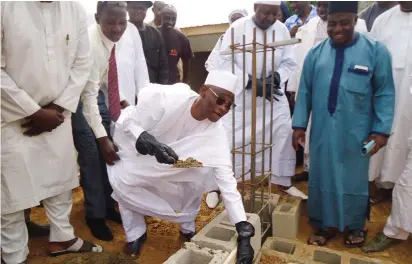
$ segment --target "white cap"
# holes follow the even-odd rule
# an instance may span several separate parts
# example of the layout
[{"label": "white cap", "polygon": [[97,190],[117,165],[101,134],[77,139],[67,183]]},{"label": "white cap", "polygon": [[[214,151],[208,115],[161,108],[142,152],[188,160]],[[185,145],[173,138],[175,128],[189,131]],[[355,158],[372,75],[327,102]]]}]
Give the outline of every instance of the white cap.
[{"label": "white cap", "polygon": [[233,15],[235,14],[239,14],[243,16],[241,17],[245,17],[249,15],[248,14],[247,10],[243,9],[236,9],[232,11],[229,15],[229,22],[231,25],[231,20]]},{"label": "white cap", "polygon": [[273,5],[280,6],[281,5],[281,1],[255,1],[255,4],[260,4],[269,5]]},{"label": "white cap", "polygon": [[204,84],[207,85],[212,85],[226,90],[234,94],[235,94],[236,86],[237,76],[227,71],[223,71],[213,70],[209,72],[209,73]]}]

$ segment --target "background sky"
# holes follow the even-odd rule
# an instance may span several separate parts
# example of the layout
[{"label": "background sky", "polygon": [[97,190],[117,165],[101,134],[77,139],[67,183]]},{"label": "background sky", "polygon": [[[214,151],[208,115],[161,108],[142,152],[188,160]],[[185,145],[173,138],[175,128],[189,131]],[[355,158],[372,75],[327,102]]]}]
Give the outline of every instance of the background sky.
[{"label": "background sky", "polygon": [[[213,24],[228,23],[228,16],[231,11],[238,8],[243,8],[247,10],[250,16],[253,11],[254,0],[170,0],[164,2],[174,5],[178,11],[177,24],[179,28]],[[94,16],[96,9],[96,5],[97,1],[91,0],[82,0],[80,1],[86,9],[88,16],[89,25],[94,22]],[[150,8],[147,13],[146,22],[153,20],[153,14]]]}]

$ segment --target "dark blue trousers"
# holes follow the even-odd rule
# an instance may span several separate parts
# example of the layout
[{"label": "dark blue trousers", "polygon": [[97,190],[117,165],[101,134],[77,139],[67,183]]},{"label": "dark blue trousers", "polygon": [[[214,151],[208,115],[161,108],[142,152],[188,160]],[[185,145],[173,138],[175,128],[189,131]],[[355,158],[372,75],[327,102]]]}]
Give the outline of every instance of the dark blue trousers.
[{"label": "dark blue trousers", "polygon": [[[85,209],[87,218],[105,218],[107,209],[114,208],[114,200],[111,198],[112,190],[108,177],[105,161],[99,149],[97,140],[86,120],[82,112],[82,103],[80,103],[76,113],[72,117],[72,122],[74,143],[78,153],[78,161],[81,176],[80,183],[84,193],[85,199]],[[108,109],[105,103],[105,98],[103,92],[100,91],[98,97],[98,102],[100,113],[102,117],[102,123],[106,130],[109,137],[110,137],[110,117]]]}]

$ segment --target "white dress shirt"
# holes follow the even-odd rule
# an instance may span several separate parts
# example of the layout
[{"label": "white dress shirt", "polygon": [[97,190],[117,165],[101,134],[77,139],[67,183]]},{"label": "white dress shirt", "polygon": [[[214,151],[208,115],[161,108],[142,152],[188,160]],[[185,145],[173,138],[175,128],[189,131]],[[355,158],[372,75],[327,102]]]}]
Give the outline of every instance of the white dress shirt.
[{"label": "white dress shirt", "polygon": [[126,100],[129,104],[135,105],[135,99],[139,90],[149,84],[149,80],[146,63],[141,43],[139,32],[133,32],[133,29],[137,30],[134,25],[128,23],[127,28],[119,42],[115,43],[110,40],[103,34],[99,25],[95,23],[89,27],[89,37],[93,53],[94,61],[89,79],[82,94],[83,109],[83,113],[87,121],[97,138],[108,136],[101,122],[102,121],[97,103],[97,95],[100,88],[104,94],[107,107],[108,105],[108,79],[109,61],[113,47],[115,46],[115,51],[117,66],[119,87],[120,101]]}]

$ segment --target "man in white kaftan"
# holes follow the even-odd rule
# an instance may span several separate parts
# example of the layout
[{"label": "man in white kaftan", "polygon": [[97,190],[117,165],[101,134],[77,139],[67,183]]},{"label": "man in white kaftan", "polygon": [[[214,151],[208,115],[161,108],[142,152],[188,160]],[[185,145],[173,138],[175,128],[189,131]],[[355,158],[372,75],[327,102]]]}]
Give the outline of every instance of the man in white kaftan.
[{"label": "man in white kaftan", "polygon": [[379,41],[385,44],[391,53],[392,59],[393,76],[395,84],[395,114],[392,129],[392,133],[387,146],[378,152],[371,160],[369,171],[369,180],[372,181],[376,180],[382,187],[387,189],[393,187],[393,183],[397,182],[407,163],[408,143],[408,139],[409,131],[412,130],[412,95],[409,89],[410,83],[403,81],[409,78],[412,61],[412,56],[408,55],[412,49],[412,12],[406,10],[410,2],[400,2],[400,5],[395,6],[378,17],[374,23],[370,34]]},{"label": "man in white kaftan", "polygon": [[72,227],[69,221],[72,204],[71,189],[78,187],[76,156],[72,138],[71,113],[75,112],[82,91],[87,80],[92,62],[84,8],[76,2],[1,2],[2,49],[1,62],[1,155],[2,159],[1,172],[1,239],[2,257],[5,263],[26,263],[28,253],[28,235],[24,215],[24,210],[38,205],[42,201],[51,225],[49,250],[50,254],[62,254],[72,251],[102,251],[101,247],[76,238]]},{"label": "man in white kaftan", "polygon": [[[301,39],[301,43],[295,45],[294,49],[295,51],[295,56],[298,67],[298,69],[290,79],[288,83],[288,91],[292,92],[297,95],[303,64],[306,56],[311,49],[316,46],[329,37],[327,31],[327,23],[329,2],[325,1],[318,1],[316,5],[317,16],[313,18],[306,24],[299,28],[295,38]],[[305,180],[308,178],[309,164],[309,139],[310,133],[306,133],[306,138],[304,148],[304,172],[295,176],[295,180]],[[358,18],[356,23],[355,30],[360,33],[366,33],[367,31],[365,20]],[[309,120],[307,131],[310,131],[311,121]]]},{"label": "man in white kaftan", "polygon": [[379,40],[386,44],[392,55],[393,74],[395,83],[396,95],[395,115],[393,127],[393,134],[389,140],[386,149],[381,150],[377,153],[378,157],[373,158],[369,170],[371,181],[380,176],[382,182],[394,182],[395,184],[392,195],[392,210],[384,229],[378,236],[367,244],[362,250],[367,253],[382,251],[388,248],[400,240],[407,240],[409,235],[412,231],[412,120],[412,60],[411,56],[406,56],[412,48],[412,1],[405,1],[382,14],[375,21],[371,30],[371,34]]},{"label": "man in white kaftan", "polygon": [[[406,161],[401,160],[406,164],[402,173],[401,173],[396,181],[392,196],[392,207],[391,214],[388,219],[382,233],[380,233],[366,245],[362,249],[364,252],[369,253],[383,251],[400,241],[407,240],[412,231],[412,149],[412,129],[408,131],[404,131],[402,136],[406,136],[406,154],[407,156]],[[412,64],[409,63],[405,69],[406,71],[401,84],[403,89],[409,93],[408,97],[412,97]],[[375,23],[379,21],[379,17],[375,22]],[[411,13],[409,14],[410,18],[412,18]],[[397,6],[393,8],[399,8]]]},{"label": "man in white kaftan", "polygon": [[[213,71],[211,70],[216,70],[218,67],[219,60],[222,41],[224,36],[224,33],[218,40],[216,44],[205,63],[205,67],[208,72]],[[234,9],[229,15],[229,25],[230,25],[239,19],[243,17],[249,16],[248,15],[247,10],[243,9]]]},{"label": "man in white kaftan", "polygon": [[[288,100],[285,96],[276,96],[273,105],[273,133],[272,164],[269,164],[270,149],[265,151],[265,171],[269,170],[272,165],[272,173],[271,182],[288,191],[293,188],[292,194],[305,195],[291,185],[291,177],[295,174],[296,154],[292,147],[292,138],[291,119]],[[280,1],[256,1],[254,16],[245,17],[238,20],[227,30],[222,41],[221,51],[229,50],[231,44],[231,32],[234,28],[234,43],[242,43],[244,34],[246,38],[245,43],[253,43],[253,29],[256,28],[256,42],[264,44],[264,35],[267,31],[267,43],[271,42],[275,33],[275,41],[287,40],[291,39],[289,32],[285,25],[276,20],[280,7]],[[245,140],[246,144],[251,140],[252,90],[247,88],[252,72],[252,53],[246,53],[246,62],[243,61],[243,53],[235,54],[235,73],[238,77],[235,94],[237,107],[232,111],[235,111],[235,147],[242,147],[242,131],[245,130]],[[272,70],[272,51],[267,52],[266,61],[263,60],[263,52],[257,53],[257,61],[256,70],[258,79],[278,74],[280,79],[277,85],[284,94],[285,83],[296,69],[296,62],[294,58],[293,49],[290,45],[276,48],[275,55],[275,68]],[[269,145],[270,134],[271,104],[266,95],[257,98],[257,109],[256,138],[258,143],[263,141],[263,122],[265,119],[265,143]],[[232,71],[232,55],[221,55],[218,68]],[[223,118],[230,140],[232,137],[232,112]],[[242,169],[242,155],[236,155],[236,178],[241,179]],[[250,157],[246,155],[244,166],[246,173],[250,168]],[[256,167],[261,168],[263,154],[257,154]],[[243,124],[243,107],[245,111],[245,128]],[[245,88],[245,104],[243,106],[243,92]],[[245,65],[245,72],[243,72],[243,62]],[[243,85],[243,77],[245,77],[245,82]],[[262,73],[265,68],[267,73]]]},{"label": "man in white kaftan", "polygon": [[[120,160],[113,166],[108,167],[109,177],[113,190],[113,196],[118,202],[128,243],[127,252],[132,255],[138,255],[141,247],[146,238],[146,224],[143,216],[147,215],[181,223],[181,233],[188,238],[195,234],[195,218],[199,210],[203,193],[209,190],[209,186],[218,185],[231,222],[235,224],[240,238],[238,246],[238,260],[247,261],[242,263],[251,263],[254,254],[249,242],[254,232],[253,226],[247,222],[242,200],[237,188],[237,183],[233,175],[229,145],[223,125],[219,119],[229,111],[234,97],[232,92],[237,77],[228,72],[212,71],[200,89],[200,95],[192,91],[188,85],[181,83],[173,85],[164,85],[152,84],[140,92],[137,107],[126,107],[116,124],[114,140],[119,149]],[[203,163],[203,168],[172,168],[170,164],[191,157]]]}]

